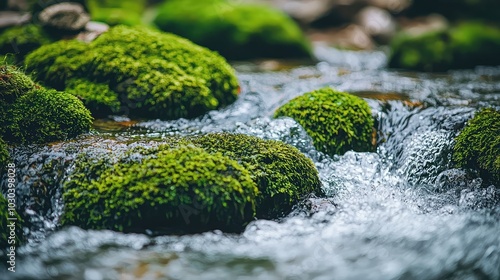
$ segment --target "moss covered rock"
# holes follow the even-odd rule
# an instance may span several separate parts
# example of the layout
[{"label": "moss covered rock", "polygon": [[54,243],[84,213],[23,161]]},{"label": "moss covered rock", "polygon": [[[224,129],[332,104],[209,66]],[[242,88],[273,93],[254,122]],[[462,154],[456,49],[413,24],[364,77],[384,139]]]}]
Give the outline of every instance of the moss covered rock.
[{"label": "moss covered rock", "polygon": [[447,30],[435,31],[417,35],[401,34],[391,41],[391,51],[389,62],[389,67],[401,68],[424,71],[445,71],[450,69],[465,68],[470,68],[479,65],[496,65],[500,64],[500,29],[495,27],[473,22],[465,22]]},{"label": "moss covered rock", "polygon": [[154,22],[161,30],[171,32],[187,38],[198,44],[217,51],[227,59],[247,59],[263,57],[282,58],[310,57],[311,53],[310,47],[305,37],[298,26],[284,13],[262,5],[236,3],[224,0],[207,0],[203,1],[191,0],[173,0],[166,2],[159,8],[159,12]]},{"label": "moss covered rock", "polygon": [[456,142],[454,147],[453,158],[459,167],[463,167],[477,169],[481,172],[482,177],[488,181],[500,186],[500,111],[491,108],[487,108],[478,112],[467,124],[467,125],[456,138]]},{"label": "moss covered rock", "polygon": [[253,218],[255,209],[255,200],[258,190],[248,171],[235,161],[218,153],[210,154],[200,148],[192,146],[181,146],[176,148],[161,149],[156,153],[139,161],[128,162],[124,161],[117,163],[110,168],[98,171],[97,180],[88,180],[86,173],[78,173],[65,185],[63,198],[66,205],[61,219],[62,225],[77,225],[84,228],[103,229],[112,229],[122,231],[143,231],[147,229],[167,232],[180,230],[184,232],[196,232],[214,229],[220,229],[230,231],[238,231]]},{"label": "moss covered rock", "polygon": [[122,114],[141,117],[169,119],[196,117],[210,110],[225,106],[235,101],[238,93],[238,84],[234,71],[226,61],[217,54],[177,36],[163,33],[139,27],[133,28],[118,25],[88,44],[76,41],[59,42],[41,47],[26,57],[27,69],[34,71],[36,77],[46,85],[59,90],[65,90],[81,98],[85,104],[95,115]]},{"label": "moss covered rock", "polygon": [[92,123],[92,118],[90,113],[78,99],[72,95],[54,90],[37,89],[31,91],[17,99],[7,112],[8,124],[5,135],[5,139],[12,142],[33,143],[41,143],[69,139],[89,130]]},{"label": "moss covered rock", "polygon": [[257,137],[240,134],[220,133],[189,138],[193,143],[202,147],[211,153],[220,153],[232,159],[237,161],[250,171],[253,180],[257,185],[260,191],[257,201],[257,218],[275,218],[287,214],[296,203],[306,195],[314,192],[318,194],[322,194],[321,185],[317,171],[312,161],[292,146],[279,141],[271,140],[264,140]]},{"label": "moss covered rock", "polygon": [[92,119],[89,112],[84,106],[82,102],[72,95],[62,92],[58,92],[54,90],[48,90],[36,84],[26,75],[16,67],[9,65],[0,66],[0,133],[6,141],[17,143],[40,143],[66,139],[73,137],[89,130],[92,124]]},{"label": "moss covered rock", "polygon": [[[15,210],[9,210],[9,202],[4,196],[0,194],[0,250],[4,249],[11,246],[18,247],[21,243],[23,236],[22,223],[22,219]],[[11,229],[9,226],[13,221],[15,224],[14,231],[16,236],[11,239],[9,239],[11,235]],[[6,257],[2,253],[2,259]],[[15,219],[17,220],[9,220],[9,218]]]},{"label": "moss covered rock", "polygon": [[12,27],[5,30],[0,34],[0,55],[13,54],[13,61],[9,62],[20,62],[27,54],[43,45],[48,44],[54,40],[39,26],[32,24],[18,26]]},{"label": "moss covered rock", "polygon": [[312,138],[317,149],[330,155],[343,154],[347,151],[352,150],[361,152],[373,150],[372,137],[374,123],[369,105],[362,99],[353,95],[326,87],[321,89],[306,93],[293,99],[278,109],[275,113],[275,117],[287,116],[296,120],[307,132]]},{"label": "moss covered rock", "polygon": [[118,0],[88,0],[86,2],[91,15],[92,20],[97,21],[104,22],[112,26],[123,24],[124,25],[133,26],[141,24],[141,18],[145,8],[147,1],[143,0],[126,1]]}]

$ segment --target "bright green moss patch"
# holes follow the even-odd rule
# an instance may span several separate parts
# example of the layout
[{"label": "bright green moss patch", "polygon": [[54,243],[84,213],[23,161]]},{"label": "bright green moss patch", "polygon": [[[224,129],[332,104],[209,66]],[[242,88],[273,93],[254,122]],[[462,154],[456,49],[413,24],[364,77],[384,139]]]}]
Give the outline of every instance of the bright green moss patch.
[{"label": "bright green moss patch", "polygon": [[35,143],[41,143],[72,138],[90,129],[92,122],[92,118],[89,112],[77,98],[69,94],[53,90],[39,89],[30,92],[18,98],[14,104],[8,110],[8,121],[10,124],[7,128],[5,139],[12,142]]},{"label": "bright green moss patch", "polygon": [[[0,194],[0,251],[8,247],[13,246],[18,247],[21,243],[22,238],[23,234],[22,225],[22,220],[18,214],[15,210],[9,212],[8,204],[8,200],[4,196]],[[7,220],[10,218],[16,218],[14,230],[16,236],[12,239],[10,239],[11,228],[9,227],[12,221]],[[2,258],[4,257],[2,253]]]},{"label": "bright green moss patch", "polygon": [[61,219],[62,225],[77,225],[84,228],[103,229],[112,229],[122,231],[143,231],[147,229],[158,231],[181,231],[195,232],[216,229],[238,231],[254,217],[255,205],[255,197],[258,191],[247,170],[235,161],[218,153],[210,154],[199,148],[192,146],[182,146],[177,148],[161,150],[153,155],[136,162],[119,162],[109,168],[99,171],[97,180],[85,180],[85,174],[79,173],[65,185],[64,200],[65,204],[64,213]]},{"label": "bright green moss patch", "polygon": [[305,94],[293,99],[278,109],[275,113],[275,117],[286,116],[294,119],[303,126],[306,131],[312,138],[317,149],[330,155],[343,154],[347,151],[352,150],[361,152],[373,150],[372,137],[374,121],[371,115],[371,110],[367,103],[361,98],[329,88],[323,88]]},{"label": "bright green moss patch", "polygon": [[465,167],[475,169],[479,169],[484,179],[492,183],[500,184],[500,111],[491,108],[487,108],[480,111],[470,120],[465,128],[461,132],[456,139],[454,149],[453,158],[459,167]]},{"label": "bright green moss patch", "polygon": [[77,41],[59,42],[42,47],[29,55],[26,59],[28,69],[34,71],[35,75],[48,86],[61,90],[66,90],[82,99],[85,105],[96,115],[112,113],[151,118],[171,119],[196,117],[210,110],[219,108],[230,104],[236,100],[238,89],[238,84],[234,71],[224,59],[217,54],[177,36],[159,32],[144,28],[131,28],[117,25],[88,45]]},{"label": "bright green moss patch", "polygon": [[92,20],[104,22],[112,26],[121,24],[131,26],[137,25],[141,24],[141,18],[147,1],[143,0],[126,1],[118,0],[88,0],[86,2],[91,15]]},{"label": "bright green moss patch", "polygon": [[395,38],[391,44],[391,54],[389,60],[390,67],[427,71],[445,71],[449,69],[464,68],[470,68],[479,65],[496,65],[500,64],[500,29],[480,23],[468,22],[457,25],[449,30],[435,31],[418,35],[401,34]]},{"label": "bright green moss patch", "polygon": [[92,123],[92,119],[89,112],[77,98],[69,94],[52,90],[47,90],[36,84],[26,75],[14,66],[8,65],[0,66],[0,133],[6,141],[17,143],[40,143],[68,139],[89,130]]},{"label": "bright green moss patch", "polygon": [[154,23],[162,30],[174,33],[187,38],[198,44],[217,51],[227,59],[247,59],[264,57],[283,58],[310,57],[311,53],[309,44],[298,26],[286,15],[279,11],[263,5],[245,4],[222,0],[207,0],[203,1],[189,0],[174,0],[165,2],[160,8]]},{"label": "bright green moss patch", "polygon": [[252,178],[257,185],[260,191],[257,201],[257,218],[275,218],[288,213],[297,202],[306,195],[315,192],[321,194],[321,184],[318,177],[318,173],[312,161],[292,146],[279,141],[261,139],[257,137],[239,134],[220,133],[194,137],[189,139],[194,143],[202,147],[211,153],[221,153],[230,158],[237,161],[250,171]]},{"label": "bright green moss patch", "polygon": [[0,35],[0,55],[10,54],[14,54],[15,62],[22,61],[25,55],[43,45],[48,44],[54,40],[39,26],[32,24],[27,25],[17,26],[9,28],[3,31]]}]

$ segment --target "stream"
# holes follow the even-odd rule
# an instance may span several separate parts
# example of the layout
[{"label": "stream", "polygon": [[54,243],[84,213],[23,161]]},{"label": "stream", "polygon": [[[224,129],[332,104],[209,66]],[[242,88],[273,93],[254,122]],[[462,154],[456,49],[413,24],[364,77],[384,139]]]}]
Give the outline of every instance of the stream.
[{"label": "stream", "polygon": [[[452,140],[479,108],[490,106],[500,108],[500,67],[480,67],[441,74],[416,73],[391,70],[385,67],[386,57],[383,51],[365,52],[341,51],[318,45],[314,51],[320,62],[299,65],[293,64],[276,71],[265,71],[260,63],[235,63],[242,89],[239,99],[230,106],[192,120],[161,121],[157,120],[139,121],[119,117],[96,121],[96,131],[70,141],[16,148],[12,150],[17,168],[17,203],[29,218],[29,226],[24,229],[29,241],[17,250],[16,273],[0,273],[0,279],[286,279],[500,279],[500,186],[489,186],[473,171],[454,168],[451,159]],[[134,146],[153,145],[168,135],[188,135],[222,131],[244,133],[267,139],[277,139],[295,146],[315,162],[326,197],[306,197],[288,216],[275,220],[258,220],[251,222],[242,234],[227,234],[217,231],[181,236],[152,236],[144,234],[125,234],[104,230],[85,230],[75,227],[59,228],[57,222],[62,210],[61,185],[71,173],[76,157],[87,152],[97,156],[117,156]],[[280,106],[298,95],[325,86],[330,86],[366,98],[376,119],[378,148],[374,153],[348,152],[344,155],[330,157],[315,150],[310,139],[301,126],[290,118],[272,119],[272,113]],[[3,177],[2,192],[6,191],[6,181]]]}]

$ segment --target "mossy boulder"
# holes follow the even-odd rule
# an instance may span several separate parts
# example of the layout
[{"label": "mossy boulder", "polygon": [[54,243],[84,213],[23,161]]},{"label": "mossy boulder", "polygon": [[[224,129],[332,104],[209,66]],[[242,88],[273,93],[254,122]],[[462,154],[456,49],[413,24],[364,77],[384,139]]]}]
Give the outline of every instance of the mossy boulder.
[{"label": "mossy boulder", "polygon": [[[21,243],[23,236],[22,223],[23,221],[19,215],[15,210],[9,210],[9,202],[4,196],[0,194],[0,251],[12,246],[18,247]],[[15,237],[12,239],[8,239],[11,235],[11,229],[9,226],[13,221],[15,225],[14,229]],[[2,253],[2,259],[6,257]],[[8,220],[11,219],[17,219],[15,220]]]},{"label": "mossy boulder", "polygon": [[142,21],[141,20],[142,15],[146,6],[147,1],[143,0],[128,1],[114,0],[88,0],[86,2],[91,15],[92,20],[106,23],[111,26],[120,25],[124,25],[131,26],[140,25]]},{"label": "mossy boulder", "polygon": [[306,195],[311,193],[322,194],[321,183],[316,169],[312,161],[292,146],[279,141],[271,140],[264,140],[257,137],[240,134],[220,133],[201,136],[191,137],[190,141],[212,153],[220,153],[242,164],[250,173],[253,180],[260,190],[260,194],[257,198],[257,218],[276,218],[288,213],[295,204]]},{"label": "mossy boulder", "polygon": [[498,28],[475,22],[465,22],[446,30],[432,31],[424,34],[414,35],[403,33],[397,36],[391,43],[391,51],[389,62],[390,67],[424,71],[445,71],[450,69],[471,68],[478,65],[500,65],[500,28]]},{"label": "mossy boulder", "polygon": [[140,27],[133,28],[122,26],[115,26],[89,44],[77,41],[61,41],[41,47],[26,57],[27,69],[34,72],[35,76],[47,86],[60,90],[64,90],[82,99],[85,105],[97,116],[116,114],[150,118],[175,119],[183,117],[190,118],[201,115],[208,111],[228,105],[236,100],[239,88],[235,72],[221,56],[180,37]]},{"label": "mossy boulder", "polygon": [[44,31],[42,27],[34,24],[25,24],[27,25],[15,26],[7,29],[0,33],[0,55],[14,54],[9,62],[14,63],[21,62],[27,54],[43,45],[51,43],[54,39]]},{"label": "mossy boulder", "polygon": [[191,0],[172,0],[165,2],[159,9],[159,13],[153,22],[162,30],[174,33],[187,38],[196,43],[218,52],[226,58],[234,60],[240,60],[265,57],[270,58],[302,58],[311,56],[311,50],[308,42],[298,26],[285,14],[268,6],[253,4],[236,3],[224,0],[207,0],[203,1]]},{"label": "mossy boulder", "polygon": [[500,188],[500,111],[491,108],[487,108],[480,111],[469,121],[465,127],[456,138],[453,154],[453,158],[457,166],[479,170],[483,178],[487,181],[495,184]]},{"label": "mossy boulder", "polygon": [[255,200],[258,190],[248,171],[235,161],[219,153],[210,154],[200,148],[192,146],[181,146],[176,148],[161,149],[156,153],[139,161],[131,162],[121,161],[111,167],[98,171],[98,180],[87,180],[85,173],[78,173],[65,185],[63,198],[66,205],[60,222],[64,225],[77,225],[84,228],[103,229],[110,229],[128,232],[143,231],[147,229],[163,232],[198,232],[213,229],[219,229],[229,231],[238,231],[255,216]]},{"label": "mossy boulder", "polygon": [[88,131],[92,124],[92,117],[81,101],[69,94],[52,90],[48,90],[33,82],[34,81],[17,68],[10,65],[0,66],[0,133],[6,141],[14,143],[41,143],[67,139]]},{"label": "mossy boulder", "polygon": [[360,98],[350,94],[332,89],[328,87],[306,93],[291,100],[276,111],[274,117],[280,117],[284,116],[293,118],[301,125],[312,138],[314,142],[314,146],[320,151],[332,155],[339,154],[341,155],[350,150],[361,152],[373,150],[372,140],[374,121],[371,114],[371,110],[367,102]]}]

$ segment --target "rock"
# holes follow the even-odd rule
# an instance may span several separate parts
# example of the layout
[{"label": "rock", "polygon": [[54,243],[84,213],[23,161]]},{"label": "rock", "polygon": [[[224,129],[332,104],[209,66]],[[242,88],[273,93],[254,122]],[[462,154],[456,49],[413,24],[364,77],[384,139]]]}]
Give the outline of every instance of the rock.
[{"label": "rock", "polygon": [[304,94],[291,100],[282,106],[275,112],[274,116],[279,117],[286,116],[294,119],[301,124],[314,141],[314,145],[318,151],[323,152],[332,156],[337,154],[341,155],[350,150],[361,152],[370,151],[374,148],[372,144],[374,121],[371,114],[371,110],[366,101],[353,95],[343,92],[337,91],[327,87]]},{"label": "rock", "polygon": [[38,15],[38,19],[41,25],[55,28],[61,30],[75,31],[83,29],[86,24],[90,21],[90,17],[81,4],[75,3],[64,2],[62,3],[56,4],[49,6],[41,11]]},{"label": "rock", "polygon": [[14,143],[43,143],[60,140],[65,140],[76,136],[89,130],[92,123],[92,119],[89,112],[77,98],[69,94],[52,90],[48,90],[36,84],[28,77],[14,67],[9,65],[0,67],[0,87],[2,90],[2,95],[0,95],[0,121],[1,127],[0,132],[5,140]]},{"label": "rock", "polygon": [[458,167],[478,169],[483,177],[487,182],[496,184],[500,188],[500,111],[490,108],[479,110],[474,116],[456,138],[456,142],[453,151],[453,158]]},{"label": "rock", "polygon": [[32,17],[29,13],[16,12],[12,11],[0,11],[0,30],[6,28],[13,26],[20,25],[24,24],[30,21]]},{"label": "rock", "polygon": [[80,41],[87,42],[87,43],[92,41],[98,37],[100,35],[105,32],[109,30],[109,25],[103,23],[91,21],[86,24],[85,29],[85,30],[79,33],[75,38]]},{"label": "rock", "polygon": [[205,1],[189,0],[175,0],[167,2],[159,8],[159,12],[154,22],[161,30],[174,33],[187,38],[196,43],[218,52],[225,57],[232,60],[242,60],[260,58],[304,58],[311,57],[311,49],[305,37],[299,27],[285,14],[280,11],[264,5],[232,3],[225,0],[209,0]]},{"label": "rock", "polygon": [[325,42],[329,45],[334,46],[338,48],[344,49],[361,50],[371,50],[375,48],[375,43],[370,36],[366,33],[364,29],[357,25],[351,24],[346,27],[340,28],[332,28],[325,30],[321,30],[312,31],[309,38],[313,41],[320,41]]},{"label": "rock", "polygon": [[355,17],[355,22],[366,31],[369,35],[373,37],[380,43],[388,43],[395,33],[396,29],[396,24],[392,17],[390,13],[380,8],[374,7],[366,7],[361,10]]},{"label": "rock", "polygon": [[410,7],[413,1],[409,0],[366,0],[368,4],[368,5],[380,8],[391,12],[392,13],[398,13]]},{"label": "rock", "polygon": [[220,153],[239,162],[249,170],[261,194],[257,196],[256,207],[257,211],[256,216],[259,218],[272,219],[283,216],[291,211],[292,207],[304,197],[311,193],[322,194],[321,185],[317,172],[312,161],[292,146],[279,141],[271,140],[264,140],[257,137],[240,134],[220,133],[189,138],[193,143],[202,147],[211,153]]},{"label": "rock", "polygon": [[255,210],[255,200],[258,190],[248,171],[234,160],[220,154],[210,154],[200,148],[182,145],[174,148],[165,147],[156,151],[143,151],[153,156],[146,156],[140,161],[119,162],[110,168],[101,170],[97,180],[85,180],[85,174],[78,171],[86,161],[77,162],[77,171],[65,185],[63,197],[65,205],[61,221],[62,225],[77,225],[83,228],[98,229],[110,229],[128,232],[143,232],[147,230],[170,232],[200,232],[216,229],[228,231],[241,231],[244,225],[253,218]]},{"label": "rock", "polygon": [[238,93],[238,82],[233,69],[221,56],[176,35],[163,33],[143,27],[134,27],[118,26],[112,28],[88,44],[76,40],[56,42],[38,49],[30,54],[26,59],[27,70],[35,70],[37,78],[53,88],[66,91],[82,99],[84,103],[96,116],[119,115],[166,119],[189,118],[200,116],[208,111],[226,106],[235,101]]},{"label": "rock", "polygon": [[187,233],[218,229],[225,231],[241,232],[246,224],[256,217],[276,218],[288,213],[294,204],[311,192],[321,193],[321,184],[313,162],[295,148],[280,141],[268,140],[241,134],[222,133],[187,137],[166,137],[161,142],[145,148],[141,145],[127,144],[128,151],[119,153],[106,149],[104,155],[96,156],[96,149],[89,149],[77,158],[75,170],[64,185],[63,198],[65,205],[61,221],[63,225],[77,225],[84,228],[101,229],[110,229],[128,232],[143,232],[147,230],[162,233]]},{"label": "rock", "polygon": [[310,23],[324,15],[331,9],[335,6],[335,1],[331,0],[305,0],[299,1],[281,0],[272,1],[273,5],[286,13],[298,21],[304,24]]},{"label": "rock", "polygon": [[445,30],[449,27],[449,23],[447,19],[441,15],[437,14],[431,14],[431,15],[423,17],[412,18],[412,19],[407,18],[403,18],[399,19],[399,24],[402,32],[415,36],[421,35],[425,33]]}]

